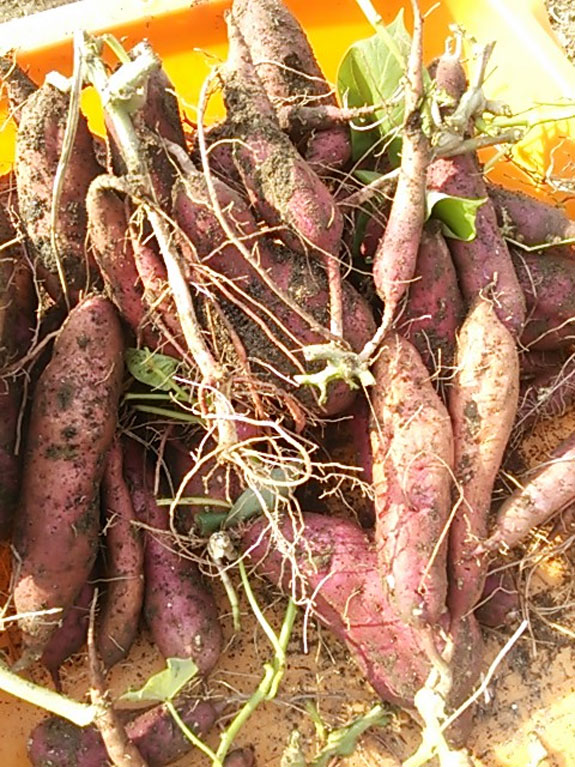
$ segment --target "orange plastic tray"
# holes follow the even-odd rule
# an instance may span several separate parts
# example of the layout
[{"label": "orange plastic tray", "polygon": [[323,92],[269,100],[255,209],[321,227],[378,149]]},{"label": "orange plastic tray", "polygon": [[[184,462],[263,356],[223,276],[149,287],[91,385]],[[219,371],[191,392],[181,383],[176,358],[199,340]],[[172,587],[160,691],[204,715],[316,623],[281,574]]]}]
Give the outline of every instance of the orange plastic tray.
[{"label": "orange plastic tray", "polygon": [[[53,68],[69,76],[72,66],[71,34],[76,27],[92,32],[108,31],[124,39],[128,47],[147,37],[161,57],[191,121],[202,81],[215,60],[226,57],[226,39],[223,13],[230,2],[183,2],[179,0],[129,0],[117,3],[87,0],[0,26],[0,48],[16,49],[18,61],[38,83]],[[497,39],[487,86],[488,97],[505,100],[517,111],[537,102],[559,102],[575,97],[575,73],[551,31],[542,0],[421,0],[422,11],[428,14],[425,25],[425,59],[441,54],[450,23],[460,23],[481,42]],[[511,686],[498,692],[498,714],[478,721],[471,743],[474,752],[483,754],[476,764],[492,767],[507,767],[529,764],[532,732],[552,743],[575,728],[575,695],[567,678],[575,676],[572,659],[561,658],[552,691],[540,686],[538,700],[529,700],[529,687]],[[340,58],[352,42],[373,32],[353,0],[286,0],[305,28],[328,79],[334,80]],[[568,179],[575,156],[575,119],[568,119],[534,130],[514,152],[516,163],[502,162],[492,174],[510,186],[532,186],[545,176],[553,152],[554,168]],[[341,656],[318,671],[315,658],[299,654],[292,658],[285,685],[293,692],[316,684],[325,696],[324,710],[336,718],[351,713],[346,704],[371,698]],[[305,719],[293,707],[267,703],[239,739],[241,744],[255,742],[260,767],[276,767],[292,725]],[[27,767],[25,748],[29,730],[44,714],[37,709],[0,693],[0,766]],[[250,632],[243,645],[222,663],[232,688],[241,686],[241,678],[248,679],[246,690],[256,686],[264,657],[255,653]],[[152,669],[159,669],[160,661],[144,642],[138,643],[124,669],[116,669],[111,680],[113,692],[138,683]],[[346,761],[347,765],[377,764],[382,767],[398,764],[383,754],[401,749],[392,735],[384,749],[380,739],[367,735],[355,757]],[[10,169],[13,157],[14,127],[0,115],[0,174]],[[72,666],[65,675],[66,693],[82,696],[88,683],[82,666]],[[82,104],[94,131],[102,133],[102,112],[93,93],[85,92]],[[410,24],[409,3],[399,0],[374,0],[386,23],[404,6]],[[575,764],[573,743],[560,753],[563,764]],[[209,763],[196,753],[177,764],[184,766]],[[214,100],[209,117],[215,117],[222,108]],[[543,185],[537,189],[542,196],[553,196]],[[552,666],[545,665],[539,672],[552,675]],[[504,712],[516,712],[505,724]],[[498,648],[497,641],[489,647],[492,656]],[[569,671],[563,675],[563,662]]]}]

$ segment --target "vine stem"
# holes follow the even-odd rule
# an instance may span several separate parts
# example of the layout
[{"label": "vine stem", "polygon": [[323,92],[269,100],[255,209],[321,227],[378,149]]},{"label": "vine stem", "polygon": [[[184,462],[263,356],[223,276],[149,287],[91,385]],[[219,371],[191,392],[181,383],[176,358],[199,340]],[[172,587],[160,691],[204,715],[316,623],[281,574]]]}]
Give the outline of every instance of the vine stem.
[{"label": "vine stem", "polygon": [[9,694],[68,720],[78,726],[84,727],[94,722],[97,711],[96,706],[81,703],[21,677],[0,663],[0,689]]},{"label": "vine stem", "polygon": [[[205,341],[196,315],[189,287],[173,243],[173,237],[167,222],[158,210],[151,178],[130,115],[130,105],[134,96],[150,74],[161,66],[160,60],[150,46],[140,46],[137,58],[124,64],[109,77],[100,55],[100,47],[97,39],[83,32],[81,44],[86,75],[99,94],[108,117],[114,128],[116,138],[130,177],[136,182],[143,193],[142,205],[150,222],[166,267],[169,283],[184,336],[190,352],[199,368],[205,385],[209,387],[215,387],[218,415],[218,443],[223,450],[230,449],[237,443],[237,432],[233,418],[233,409],[227,398],[218,391],[217,386],[224,379],[224,371],[212,354]],[[115,88],[113,83],[118,83],[121,87]]]},{"label": "vine stem", "polygon": [[[223,762],[238,733],[260,704],[275,697],[285,670],[286,652],[297,613],[297,608],[293,600],[289,600],[279,636],[276,636],[260,609],[250,585],[243,561],[240,559],[238,563],[243,587],[251,607],[257,619],[273,647],[275,651],[272,661],[264,664],[264,674],[256,690],[239,711],[221,737],[216,756],[220,763]],[[211,767],[218,767],[218,763],[214,760]]]}]

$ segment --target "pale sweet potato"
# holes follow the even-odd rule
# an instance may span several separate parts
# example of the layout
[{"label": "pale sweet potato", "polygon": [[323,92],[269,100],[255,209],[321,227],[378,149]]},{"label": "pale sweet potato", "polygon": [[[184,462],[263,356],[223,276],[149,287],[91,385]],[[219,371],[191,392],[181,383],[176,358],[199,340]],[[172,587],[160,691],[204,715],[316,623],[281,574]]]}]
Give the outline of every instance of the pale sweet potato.
[{"label": "pale sweet potato", "polygon": [[486,299],[479,299],[471,309],[459,334],[454,378],[448,393],[448,405],[453,424],[455,452],[455,473],[456,487],[454,498],[457,508],[450,530],[449,553],[449,583],[448,604],[452,616],[456,619],[472,610],[480,598],[486,573],[486,558],[473,555],[478,543],[485,538],[493,486],[513,424],[518,403],[519,381],[518,356],[513,336],[498,317],[496,307]]},{"label": "pale sweet potato", "polygon": [[[289,542],[297,541],[287,554],[271,539],[265,520],[256,521],[243,533],[242,546],[258,570],[287,594],[311,600],[312,613],[339,639],[345,643],[353,659],[381,698],[409,709],[413,709],[413,696],[424,684],[431,668],[422,633],[401,620],[386,595],[378,571],[376,550],[365,533],[350,521],[305,512],[302,524],[285,518],[281,525],[282,536]],[[456,706],[468,696],[479,674],[482,652],[482,639],[473,615],[453,622],[450,629],[455,649],[451,662],[454,679],[449,705]],[[463,717],[457,723],[461,729],[452,736],[462,741],[471,722]]]},{"label": "pale sweet potato", "polygon": [[383,343],[373,370],[377,382],[372,394],[370,432],[373,460],[372,466],[376,516],[375,537],[381,578],[398,614],[408,623],[437,623],[446,610],[447,579],[446,564],[447,542],[446,528],[449,520],[454,456],[453,431],[448,411],[434,389],[426,369],[415,347],[399,335],[391,332]]},{"label": "pale sweet potato", "polygon": [[[64,324],[55,343],[52,358],[39,380],[34,393],[28,432],[15,542],[15,572],[14,601],[17,612],[29,613],[48,608],[59,608],[64,611],[71,605],[88,577],[96,556],[99,530],[98,491],[108,449],[112,442],[116,425],[123,370],[123,341],[119,321],[113,305],[104,297],[91,297],[83,301],[73,310]],[[28,659],[39,657],[62,616],[29,616],[20,621]]]},{"label": "pale sweet potato", "polygon": [[513,493],[499,508],[495,525],[486,541],[479,544],[478,552],[493,551],[501,547],[512,547],[524,540],[532,529],[544,523],[554,515],[575,501],[575,435],[572,435],[559,446],[537,470],[523,477],[523,486]]}]

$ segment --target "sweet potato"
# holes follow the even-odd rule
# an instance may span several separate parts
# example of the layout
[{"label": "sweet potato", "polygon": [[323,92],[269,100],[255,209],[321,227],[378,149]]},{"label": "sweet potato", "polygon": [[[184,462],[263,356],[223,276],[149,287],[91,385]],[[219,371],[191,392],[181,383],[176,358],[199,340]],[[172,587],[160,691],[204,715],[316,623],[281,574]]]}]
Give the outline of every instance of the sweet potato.
[{"label": "sweet potato", "polygon": [[69,607],[62,619],[62,623],[51,636],[43,652],[40,660],[42,664],[50,673],[57,690],[61,690],[59,671],[60,666],[71,656],[80,650],[86,641],[90,610],[95,588],[94,583],[89,579],[81,590],[73,605]]},{"label": "sweet potato", "polygon": [[201,674],[208,674],[216,663],[221,652],[223,641],[217,608],[211,594],[202,581],[199,570],[195,562],[178,549],[170,531],[168,507],[157,505],[150,484],[150,475],[136,443],[128,443],[125,449],[125,470],[131,489],[135,511],[145,524],[144,569],[145,580],[144,601],[144,615],[154,642],[164,657],[193,658]]},{"label": "sweet potato", "polygon": [[456,334],[464,318],[464,306],[451,256],[437,222],[429,222],[423,231],[417,257],[414,280],[410,285],[404,312],[402,313],[398,331],[408,339],[417,349],[430,373],[440,377],[444,376],[453,364],[456,341]]},{"label": "sweet potato", "polygon": [[[285,389],[285,378],[302,371],[295,363],[303,364],[299,349],[303,346],[325,342],[327,338],[309,327],[308,323],[271,290],[262,277],[265,272],[277,288],[325,327],[329,324],[327,307],[328,293],[325,274],[320,266],[295,253],[288,252],[262,239],[256,242],[257,226],[245,202],[225,184],[216,180],[215,186],[219,202],[234,233],[243,238],[247,247],[257,246],[256,253],[261,272],[257,272],[228,240],[213,213],[203,177],[196,172],[179,181],[174,188],[174,217],[194,246],[197,255],[208,267],[227,278],[224,286],[230,297],[217,299],[243,344],[255,375],[271,382],[281,389]],[[352,286],[343,282],[343,337],[355,351],[360,351],[376,329],[369,307]],[[355,395],[344,382],[330,382],[327,401],[320,411],[333,415],[351,406]],[[307,405],[318,409],[317,398],[307,389],[301,389],[294,394]],[[242,303],[259,320],[259,324],[242,309]],[[286,355],[285,348],[293,350],[291,358]],[[269,336],[269,330],[277,340],[277,345]],[[308,368],[314,370],[313,362]]]},{"label": "sweet potato", "polygon": [[431,145],[423,126],[421,106],[424,95],[422,53],[422,19],[416,4],[414,4],[414,31],[407,65],[403,120],[400,173],[385,230],[374,256],[373,267],[373,279],[378,294],[384,303],[382,330],[390,328],[400,301],[414,276],[426,211],[426,173],[431,160]]},{"label": "sweet potato", "polygon": [[575,336],[575,261],[567,256],[549,253],[545,254],[529,253],[510,246],[513,262],[518,278],[526,299],[528,313],[527,320],[521,339],[522,345],[537,350],[553,350],[571,345]]},{"label": "sweet potato", "polygon": [[[110,764],[106,749],[98,732],[94,727],[80,728],[65,720],[55,717],[51,717],[41,722],[32,732],[28,745],[28,755],[34,767],[106,767]],[[150,767],[161,767],[169,764],[193,749],[193,745],[185,736],[165,706],[161,705],[145,712],[126,724],[126,732]],[[184,722],[199,738],[203,738],[215,723],[217,716],[216,708],[209,701],[200,701],[180,695],[174,702],[175,708]]]},{"label": "sweet potato", "polygon": [[229,753],[224,760],[224,767],[254,767],[255,763],[255,758],[253,750],[250,748],[238,748]]},{"label": "sweet potato", "polygon": [[551,455],[549,459],[530,475],[523,477],[523,486],[511,495],[499,508],[495,525],[486,541],[482,542],[477,549],[478,553],[493,551],[501,547],[512,547],[524,540],[532,529],[544,523],[556,513],[575,501],[575,435],[571,435]]},{"label": "sweet potato", "polygon": [[19,125],[21,109],[28,98],[37,90],[37,86],[17,63],[15,59],[11,54],[4,56],[0,56],[0,76],[6,89],[8,97],[11,115],[15,122]]},{"label": "sweet potato", "polygon": [[[517,190],[511,190],[496,184],[488,184],[487,189],[490,199],[493,201],[499,224],[504,234],[528,246],[534,246],[551,243],[566,239],[575,238],[575,223],[570,220],[562,208],[545,202]],[[550,249],[559,254],[569,255],[573,250],[573,245]]]},{"label": "sweet potato", "polygon": [[518,357],[513,336],[498,317],[496,307],[487,299],[479,299],[471,309],[459,334],[454,378],[448,393],[448,405],[453,424],[455,452],[455,469],[456,491],[453,496],[457,507],[450,530],[448,570],[449,574],[448,603],[452,617],[456,619],[472,610],[481,595],[486,572],[486,559],[472,555],[478,542],[485,538],[493,486],[513,424],[518,403],[519,381]]},{"label": "sweet potato", "polygon": [[246,44],[234,16],[231,12],[227,17],[229,45],[228,60],[220,71],[223,81],[223,95],[227,113],[227,119],[238,141],[234,148],[239,170],[251,201],[268,225],[280,228],[278,234],[290,248],[301,253],[312,253],[323,262],[329,277],[331,330],[337,335],[341,335],[342,317],[341,278],[338,259],[343,229],[343,217],[328,188],[300,155],[289,139],[282,131],[251,60]]},{"label": "sweet potato", "polygon": [[[521,333],[525,320],[525,300],[512,263],[507,246],[500,232],[494,207],[488,197],[486,188],[476,156],[472,154],[463,154],[452,157],[434,160],[429,167],[427,177],[428,189],[460,197],[486,200],[476,212],[476,238],[469,242],[449,238],[448,243],[455,265],[464,297],[469,305],[479,296],[491,296],[499,318],[516,337]],[[449,94],[457,103],[462,95],[461,87],[465,80],[459,59],[455,55],[444,54],[436,71],[436,84]]]},{"label": "sweet potato", "polygon": [[88,230],[92,251],[105,283],[108,294],[116,305],[122,317],[142,344],[152,349],[156,349],[162,344],[159,335],[151,326],[147,317],[142,284],[136,267],[132,245],[128,233],[128,225],[125,209],[125,204],[114,191],[101,189],[96,183],[90,186],[86,201],[88,216]]},{"label": "sweet potato", "polygon": [[[8,366],[13,364],[27,352],[32,341],[35,324],[36,296],[31,275],[19,245],[13,245],[0,251],[0,541],[9,538],[16,509],[20,475],[20,459],[17,452],[18,425],[24,390],[24,375],[15,373],[9,375],[5,372]],[[15,233],[4,210],[0,207],[0,242],[3,246],[15,238]]]},{"label": "sweet potato", "polygon": [[[70,313],[56,340],[51,361],[41,375],[34,393],[26,449],[15,541],[15,571],[14,601],[17,612],[29,613],[48,608],[67,609],[73,602],[88,577],[96,556],[99,530],[98,491],[108,449],[112,442],[116,425],[123,370],[123,344],[120,324],[114,307],[106,298],[95,296],[84,300]],[[20,623],[28,659],[39,658],[60,618],[27,615]]]},{"label": "sweet potato", "polygon": [[[287,541],[296,543],[288,553],[272,541],[264,520],[258,520],[245,531],[241,544],[259,571],[286,593],[310,599],[312,612],[338,639],[345,643],[353,659],[381,698],[409,709],[413,708],[413,696],[424,684],[431,668],[421,632],[402,621],[389,601],[378,573],[376,552],[365,533],[350,521],[305,512],[302,524],[285,518],[281,525],[281,533]],[[482,641],[474,618],[469,616],[451,625],[455,651],[451,663],[454,676],[453,695],[449,702],[455,706],[468,696],[479,673],[482,650]],[[458,736],[463,737],[469,722],[460,722],[462,729]]]},{"label": "sweet potato", "polygon": [[514,443],[520,442],[521,437],[539,421],[545,421],[552,420],[565,414],[575,404],[575,358],[571,354],[560,367],[542,373],[530,381],[522,390],[514,426],[513,435]]},{"label": "sweet potato", "polygon": [[144,555],[142,534],[136,523],[136,516],[129,491],[123,475],[123,458],[121,445],[116,441],[109,450],[102,483],[102,500],[105,522],[105,536],[104,575],[107,585],[104,601],[98,616],[96,643],[98,654],[105,666],[109,668],[126,656],[136,636],[140,614],[142,610],[144,590]]},{"label": "sweet potato", "polygon": [[437,623],[446,609],[447,580],[446,573],[447,526],[451,507],[451,481],[454,458],[453,433],[449,413],[434,389],[426,369],[416,349],[398,334],[390,333],[383,344],[373,370],[377,382],[373,392],[370,431],[373,459],[373,480],[375,495],[375,539],[381,576],[397,612],[408,623]]},{"label": "sweet potato", "polygon": [[520,605],[519,594],[513,578],[509,570],[503,570],[498,572],[493,572],[487,576],[480,601],[474,613],[479,623],[490,628],[507,627],[520,615]]},{"label": "sweet potato", "polygon": [[[315,106],[337,104],[334,94],[326,81],[303,29],[284,3],[280,0],[234,0],[233,11],[250,51],[251,58],[268,96],[281,122],[282,113],[298,101]],[[348,126],[336,125],[317,131],[311,131],[304,125],[291,125],[290,137],[298,147],[303,143],[304,155],[318,173],[326,169],[342,167],[350,159],[351,145]]]},{"label": "sweet potato", "polygon": [[[56,255],[52,246],[50,226],[54,179],[62,152],[64,133],[67,121],[69,96],[45,82],[39,89],[28,98],[22,110],[16,145],[15,168],[20,212],[24,226],[33,246],[36,257],[53,279],[46,282],[47,289],[52,291],[54,300],[59,300],[61,287],[57,280],[58,272]],[[56,220],[56,239],[58,254],[71,301],[76,302],[81,291],[86,291],[97,275],[97,267],[85,249],[87,222],[85,200],[90,182],[103,171],[96,161],[92,139],[85,117],[80,113],[74,143],[64,177]]]}]

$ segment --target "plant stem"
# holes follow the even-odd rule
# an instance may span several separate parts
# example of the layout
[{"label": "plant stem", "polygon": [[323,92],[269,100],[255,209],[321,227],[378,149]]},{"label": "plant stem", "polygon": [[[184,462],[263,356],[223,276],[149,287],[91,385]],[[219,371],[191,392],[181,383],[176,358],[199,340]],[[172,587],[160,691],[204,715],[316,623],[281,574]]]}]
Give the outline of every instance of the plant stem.
[{"label": "plant stem", "polygon": [[223,767],[222,762],[218,756],[211,750],[209,746],[205,743],[193,733],[181,718],[171,700],[166,700],[165,703],[166,707],[184,734],[190,741],[194,745],[211,759],[213,767]]},{"label": "plant stem", "polygon": [[[276,653],[271,663],[264,664],[264,674],[255,692],[239,711],[221,737],[219,746],[216,755],[220,763],[224,760],[239,731],[262,702],[272,699],[277,691],[285,669],[285,654],[297,612],[296,604],[290,599],[286,611],[279,638],[274,636],[274,646],[277,647]],[[244,583],[245,569],[240,559],[240,574],[243,568],[242,582]],[[217,767],[218,763],[213,760],[212,767]],[[264,622],[269,626],[264,618]]]},{"label": "plant stem", "polygon": [[2,664],[0,664],[0,689],[9,694],[59,716],[81,727],[87,726],[93,722],[96,714],[96,708],[92,705],[81,703],[48,689],[35,684],[17,675]]},{"label": "plant stem", "polygon": [[132,408],[138,411],[162,416],[183,422],[196,424],[203,423],[203,421],[200,417],[191,415],[184,412],[152,406],[142,405],[136,405]]}]

